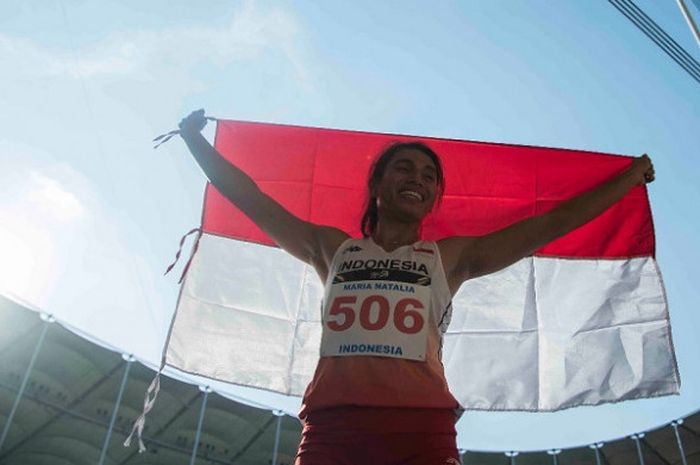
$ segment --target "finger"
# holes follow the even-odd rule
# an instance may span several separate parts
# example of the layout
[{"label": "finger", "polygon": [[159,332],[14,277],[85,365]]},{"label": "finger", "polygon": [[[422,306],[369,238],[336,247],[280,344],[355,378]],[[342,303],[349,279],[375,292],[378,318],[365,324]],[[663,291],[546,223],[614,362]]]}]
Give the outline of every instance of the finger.
[{"label": "finger", "polygon": [[193,111],[190,113],[184,118],[183,117],[183,121],[189,121],[197,119],[202,117],[203,115],[204,114],[199,111],[201,110],[196,110],[198,111]]},{"label": "finger", "polygon": [[649,168],[653,167],[653,164],[650,158],[647,154],[644,154],[641,158]]}]

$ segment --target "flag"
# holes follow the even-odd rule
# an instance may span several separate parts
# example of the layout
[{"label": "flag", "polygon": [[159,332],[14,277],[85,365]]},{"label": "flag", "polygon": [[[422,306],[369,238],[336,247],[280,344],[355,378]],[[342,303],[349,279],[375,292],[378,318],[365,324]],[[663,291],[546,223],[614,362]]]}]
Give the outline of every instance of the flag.
[{"label": "flag", "polygon": [[[453,318],[444,339],[443,360],[450,389],[462,406],[468,409],[550,411],[569,407],[678,393],[680,382],[672,344],[667,302],[655,255],[655,237],[646,186],[639,186],[597,218],[500,272],[465,282],[453,300]],[[217,125],[215,146],[222,155],[251,176],[261,188],[297,216],[312,223],[335,226],[357,237],[365,199],[368,170],[376,155],[393,142],[422,140],[440,155],[445,171],[445,194],[438,208],[425,219],[421,235],[428,241],[454,235],[482,235],[549,210],[561,202],[597,186],[628,168],[632,157],[571,150],[221,120]],[[184,279],[164,352],[164,363],[193,374],[295,396],[302,395],[320,355],[322,284],[313,269],[282,251],[259,229],[209,183],[206,188],[201,234]]]}]

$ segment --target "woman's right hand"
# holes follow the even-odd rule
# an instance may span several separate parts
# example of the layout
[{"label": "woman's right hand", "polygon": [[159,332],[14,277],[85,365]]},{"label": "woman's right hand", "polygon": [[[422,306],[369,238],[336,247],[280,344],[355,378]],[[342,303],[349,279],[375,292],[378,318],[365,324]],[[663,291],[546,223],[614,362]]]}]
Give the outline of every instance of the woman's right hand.
[{"label": "woman's right hand", "polygon": [[647,154],[643,154],[643,155],[635,158],[629,170],[636,182],[636,185],[641,185],[653,182],[655,178],[655,170],[650,158]]},{"label": "woman's right hand", "polygon": [[207,123],[207,120],[205,116],[205,109],[200,109],[191,113],[187,117],[183,118],[179,124],[179,127],[181,136],[186,137],[187,135],[200,133]]}]

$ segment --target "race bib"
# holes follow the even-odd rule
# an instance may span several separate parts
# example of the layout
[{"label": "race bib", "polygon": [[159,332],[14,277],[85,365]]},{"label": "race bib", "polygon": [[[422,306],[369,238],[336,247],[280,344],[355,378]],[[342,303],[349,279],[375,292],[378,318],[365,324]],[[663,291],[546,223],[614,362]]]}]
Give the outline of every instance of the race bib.
[{"label": "race bib", "polygon": [[430,302],[430,278],[424,275],[392,270],[362,270],[362,272],[336,273],[324,310],[321,356],[379,356],[424,361],[426,356]]}]

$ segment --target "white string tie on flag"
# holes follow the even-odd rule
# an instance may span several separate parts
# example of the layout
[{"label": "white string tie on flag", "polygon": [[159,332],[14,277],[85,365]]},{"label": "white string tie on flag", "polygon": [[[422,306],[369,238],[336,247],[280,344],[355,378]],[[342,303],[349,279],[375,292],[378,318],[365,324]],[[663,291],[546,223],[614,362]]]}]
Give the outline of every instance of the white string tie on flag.
[{"label": "white string tie on flag", "polygon": [[161,367],[147,389],[145,397],[143,410],[141,414],[135,422],[129,435],[123,444],[125,447],[129,447],[134,434],[136,431],[139,444],[139,453],[145,452],[146,448],[143,442],[142,438],[146,415],[150,412],[154,404],[160,389],[160,378],[162,367]]},{"label": "white string tie on flag", "polygon": [[164,274],[165,276],[172,270],[179,260],[182,252],[183,247],[187,237],[194,233],[198,233],[196,238],[189,258],[183,270],[179,280],[177,284],[181,284],[189,268],[194,255],[197,251],[200,239],[202,235],[203,230],[199,227],[191,230],[184,235],[180,240],[179,247],[174,260],[167,268]]}]

